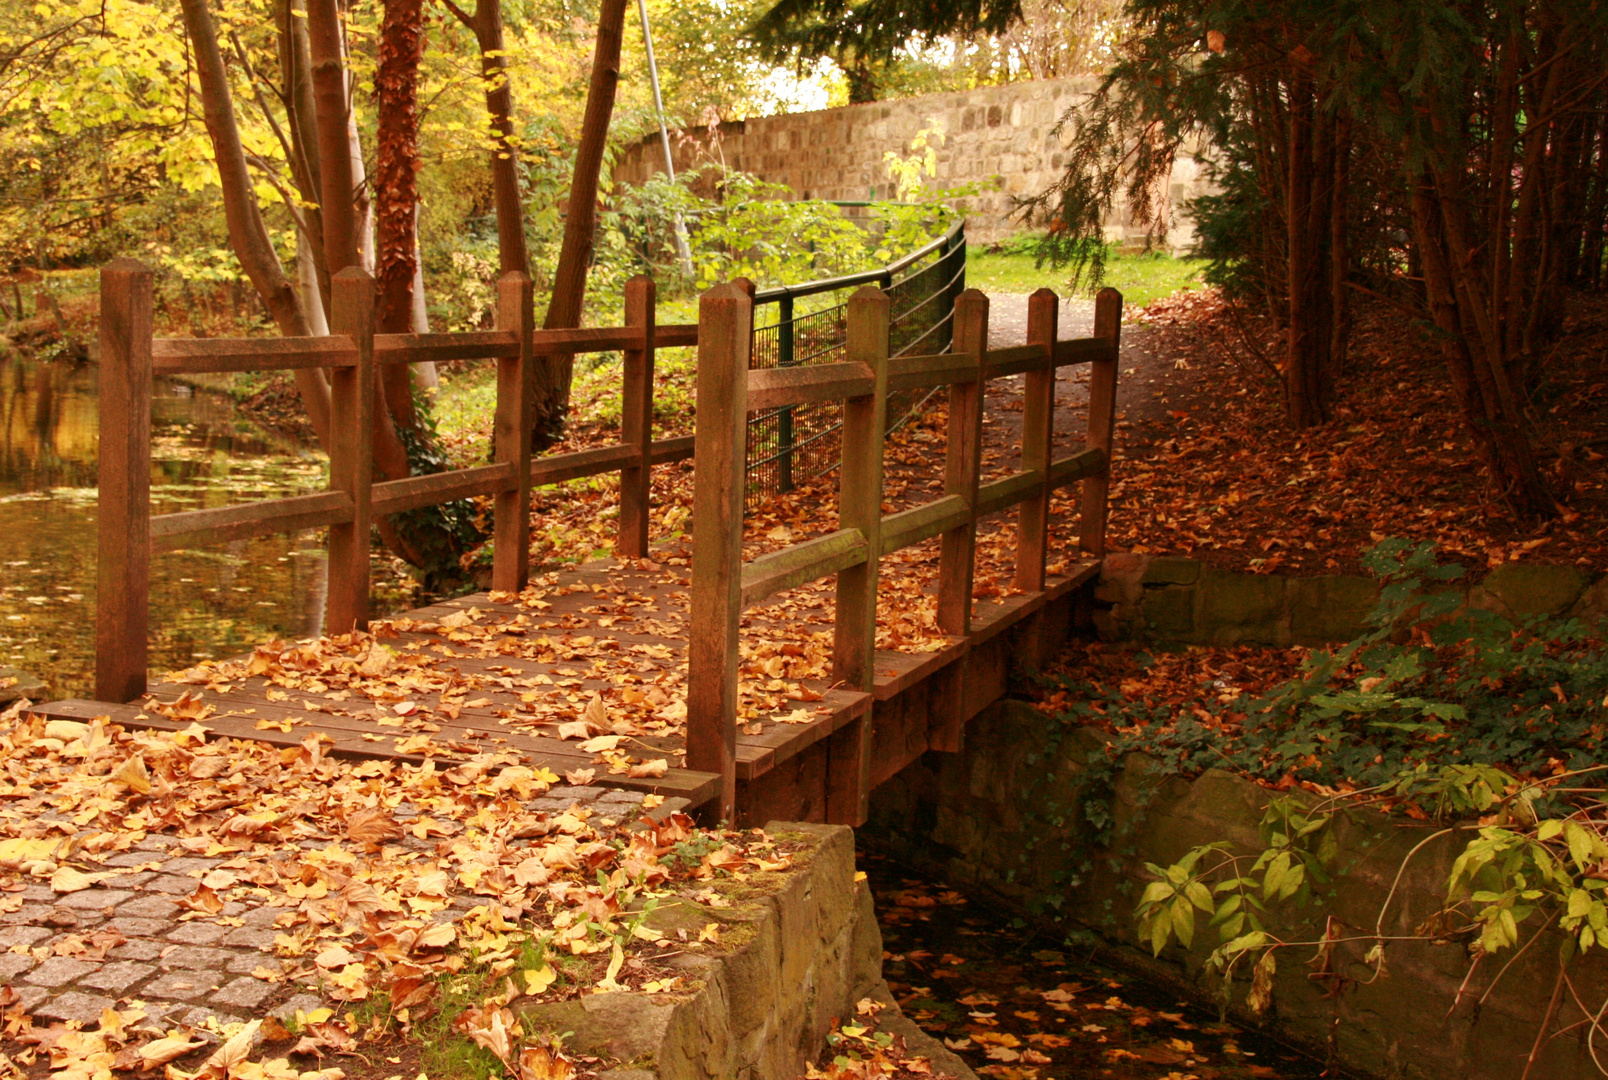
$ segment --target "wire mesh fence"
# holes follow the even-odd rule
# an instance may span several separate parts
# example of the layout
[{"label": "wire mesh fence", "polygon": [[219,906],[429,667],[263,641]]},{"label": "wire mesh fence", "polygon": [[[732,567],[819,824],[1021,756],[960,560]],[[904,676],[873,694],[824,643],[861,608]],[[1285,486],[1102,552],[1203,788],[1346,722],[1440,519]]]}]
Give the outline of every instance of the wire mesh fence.
[{"label": "wire mesh fence", "polygon": [[[964,289],[966,246],[962,226],[957,224],[943,237],[883,270],[758,293],[751,356],[752,368],[790,367],[839,361],[846,342],[846,295],[851,290],[870,283],[885,289],[891,300],[890,352],[893,356],[941,353],[951,349],[953,300]],[[750,512],[769,498],[834,469],[840,461],[841,402],[826,402],[750,413],[748,418],[745,508]],[[891,431],[921,411],[932,391],[897,391],[888,396],[888,426]],[[794,314],[797,299],[827,293],[844,298],[828,307],[805,314]]]}]

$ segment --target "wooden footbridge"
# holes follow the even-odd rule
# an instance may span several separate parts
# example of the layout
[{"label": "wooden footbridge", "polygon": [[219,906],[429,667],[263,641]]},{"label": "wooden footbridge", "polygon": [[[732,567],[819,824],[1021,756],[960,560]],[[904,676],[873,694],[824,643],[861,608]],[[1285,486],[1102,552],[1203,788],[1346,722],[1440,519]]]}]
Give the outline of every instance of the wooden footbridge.
[{"label": "wooden footbridge", "polygon": [[[1094,337],[1060,341],[1054,293],[1033,294],[1025,343],[989,349],[987,297],[972,289],[953,299],[951,350],[889,359],[889,298],[868,285],[847,302],[847,342],[839,362],[751,371],[753,290],[741,281],[705,292],[696,325],[656,325],[652,280],[629,282],[624,327],[559,331],[534,328],[529,279],[507,274],[499,284],[498,329],[470,334],[375,335],[370,278],[350,268],[334,279],[331,337],[297,339],[152,339],[150,270],[124,259],[103,270],[97,700],[61,700],[35,709],[46,716],[176,730],[199,721],[214,733],[296,747],[315,737],[334,755],[490,768],[518,765],[687,799],[706,819],[753,823],[775,818],[862,823],[871,789],[927,750],[958,751],[968,720],[1003,694],[1013,665],[1034,663],[1065,639],[1104,549],[1122,297],[1111,289],[1097,297]],[[327,492],[153,517],[149,514],[150,408],[153,374],[312,368],[329,371],[335,414]],[[155,685],[147,685],[147,599],[151,553],[319,526],[329,529],[327,637],[208,666]],[[373,481],[369,454],[377,365],[482,358],[498,363],[494,464],[386,482]],[[744,559],[744,419],[756,411],[828,401],[844,403],[835,529]],[[369,624],[369,527],[377,516],[478,495],[495,501],[492,590]],[[623,351],[621,442],[579,452],[533,457],[528,419],[535,358],[545,353]],[[531,487],[614,471],[621,473],[617,557],[562,573],[529,573]],[[893,512],[886,508],[884,449],[890,391],[946,388],[948,408],[941,495]],[[878,648],[878,579],[927,544],[937,631],[914,649]],[[655,349],[697,345],[696,436],[654,441],[651,420]],[[1025,375],[1019,469],[984,482],[984,391],[989,380]],[[692,543],[651,544],[650,469],[693,458]],[[973,599],[979,521],[1015,510],[1013,587],[997,599]],[[1086,442],[1067,456],[1053,455],[1056,370],[1067,365],[1091,366]],[[1078,556],[1048,569],[1055,491],[1079,483]]]}]

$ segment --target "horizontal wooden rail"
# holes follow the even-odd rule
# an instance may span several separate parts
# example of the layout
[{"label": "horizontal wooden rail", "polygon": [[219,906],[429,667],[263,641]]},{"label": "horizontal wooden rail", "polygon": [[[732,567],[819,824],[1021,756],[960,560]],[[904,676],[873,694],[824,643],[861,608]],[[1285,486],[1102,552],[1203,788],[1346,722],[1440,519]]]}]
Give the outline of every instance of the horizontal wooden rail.
[{"label": "horizontal wooden rail", "polygon": [[751,607],[776,593],[808,583],[847,568],[865,563],[869,557],[869,546],[863,533],[856,529],[844,529],[758,557],[743,565],[741,581],[741,603],[744,609]]},{"label": "horizontal wooden rail", "polygon": [[1118,351],[1118,346],[1115,340],[1107,337],[1092,337],[1058,341],[1055,345],[1055,365],[1061,366],[1106,360],[1115,362]]},{"label": "horizontal wooden rail", "polygon": [[980,518],[1016,504],[1038,493],[1044,485],[1045,475],[1038,469],[1018,472],[991,482],[979,485],[976,509],[976,514]]},{"label": "horizontal wooden rail", "polygon": [[1052,366],[1052,350],[1039,343],[1031,343],[1023,345],[990,350],[985,354],[986,378],[993,379],[1041,370]]},{"label": "horizontal wooden rail", "polygon": [[880,554],[884,556],[921,542],[964,524],[970,520],[971,514],[964,498],[958,494],[952,494],[914,508],[884,516],[882,520]]},{"label": "horizontal wooden rail", "polygon": [[149,520],[152,549],[157,552],[250,538],[280,532],[289,532],[323,527],[353,520],[354,504],[347,491],[332,491],[154,516]]},{"label": "horizontal wooden rail", "polygon": [[834,401],[863,396],[872,392],[875,386],[875,380],[869,368],[859,362],[848,361],[808,366],[751,370],[748,375],[747,406],[750,413],[810,403]]},{"label": "horizontal wooden rail", "polygon": [[689,435],[660,440],[656,440],[652,444],[650,463],[656,465],[682,461],[693,457],[695,450],[695,436]]},{"label": "horizontal wooden rail", "polygon": [[489,495],[517,488],[518,480],[516,467],[507,461],[494,464],[416,476],[373,484],[371,500],[373,512],[378,515],[398,513],[454,500]]},{"label": "horizontal wooden rail", "polygon": [[357,363],[358,351],[351,338],[344,335],[315,337],[263,338],[157,338],[150,341],[153,372],[158,374],[247,372],[328,367],[351,367]]},{"label": "horizontal wooden rail", "polygon": [[441,363],[460,360],[506,358],[518,358],[521,346],[519,334],[511,329],[457,333],[397,334],[376,334],[374,338],[375,360],[380,363]]},{"label": "horizontal wooden rail", "polygon": [[1050,487],[1056,488],[1100,474],[1106,465],[1106,454],[1102,449],[1090,447],[1053,462],[1050,468]]},{"label": "horizontal wooden rail", "polygon": [[533,486],[549,485],[626,468],[638,463],[640,451],[635,447],[625,444],[614,444],[531,460],[530,481]]},{"label": "horizontal wooden rail", "polygon": [[698,342],[698,324],[669,324],[655,327],[654,340],[656,347],[673,347],[696,346]]},{"label": "horizontal wooden rail", "polygon": [[946,353],[940,354],[906,356],[891,358],[888,365],[888,391],[930,389],[942,386],[976,381],[978,372],[976,358],[966,353]]}]

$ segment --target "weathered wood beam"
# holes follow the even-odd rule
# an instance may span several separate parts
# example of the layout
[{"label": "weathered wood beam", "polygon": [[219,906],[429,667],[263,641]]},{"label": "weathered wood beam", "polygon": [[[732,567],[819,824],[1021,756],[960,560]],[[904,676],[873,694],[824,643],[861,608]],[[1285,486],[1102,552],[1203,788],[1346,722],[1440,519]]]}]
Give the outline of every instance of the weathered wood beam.
[{"label": "weathered wood beam", "polygon": [[777,593],[866,562],[869,556],[869,547],[865,537],[857,528],[840,530],[759,557],[742,565],[742,606],[746,609]]}]

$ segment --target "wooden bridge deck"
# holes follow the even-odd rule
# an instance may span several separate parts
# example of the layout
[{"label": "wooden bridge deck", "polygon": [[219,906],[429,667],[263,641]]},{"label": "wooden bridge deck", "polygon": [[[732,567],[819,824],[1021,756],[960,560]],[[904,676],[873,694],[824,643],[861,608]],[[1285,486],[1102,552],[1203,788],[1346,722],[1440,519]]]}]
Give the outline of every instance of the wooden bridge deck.
[{"label": "wooden bridge deck", "polygon": [[[672,567],[651,570],[632,560],[607,559],[536,579],[522,594],[476,593],[375,622],[372,636],[282,645],[203,667],[153,686],[144,706],[72,699],[34,709],[45,718],[84,720],[102,715],[128,727],[179,730],[197,722],[214,734],[297,748],[311,735],[327,739],[326,752],[337,756],[421,764],[428,760],[444,771],[479,754],[573,778],[595,773],[592,783],[651,792],[703,808],[719,795],[719,775],[684,768],[685,732],[674,707],[684,700],[688,580]],[[1001,696],[1020,632],[1044,632],[1035,620],[1048,607],[1065,609],[1055,623],[1066,623],[1076,589],[1094,576],[1099,563],[1090,561],[1047,583],[1043,592],[978,603],[970,635],[929,652],[877,651],[873,694],[830,688],[824,678],[777,679],[755,688],[752,712],[739,727],[737,762],[739,821],[823,816],[832,735],[871,710],[876,783],[887,778],[930,748],[938,713],[928,705],[931,689],[952,674],[967,688],[967,717]],[[832,632],[829,613],[820,620],[762,626],[774,636],[801,639]],[[596,694],[604,716],[584,735],[559,728],[583,715]],[[581,747],[599,734],[621,736],[608,751]],[[662,776],[648,763],[666,762]]]}]

